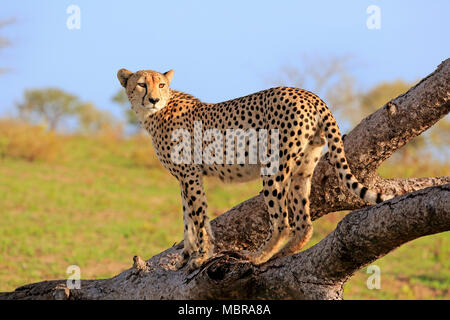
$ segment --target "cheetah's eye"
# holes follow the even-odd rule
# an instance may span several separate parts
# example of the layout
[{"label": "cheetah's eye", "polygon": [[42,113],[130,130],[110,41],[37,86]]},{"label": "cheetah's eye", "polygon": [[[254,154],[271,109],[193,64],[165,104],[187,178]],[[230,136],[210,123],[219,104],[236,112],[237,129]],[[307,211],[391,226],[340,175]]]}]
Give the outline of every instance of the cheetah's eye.
[{"label": "cheetah's eye", "polygon": [[144,83],[138,83],[139,86],[145,88],[146,86],[146,84]]},{"label": "cheetah's eye", "polygon": [[164,83],[160,83],[159,86],[159,88],[162,88],[166,85]]}]

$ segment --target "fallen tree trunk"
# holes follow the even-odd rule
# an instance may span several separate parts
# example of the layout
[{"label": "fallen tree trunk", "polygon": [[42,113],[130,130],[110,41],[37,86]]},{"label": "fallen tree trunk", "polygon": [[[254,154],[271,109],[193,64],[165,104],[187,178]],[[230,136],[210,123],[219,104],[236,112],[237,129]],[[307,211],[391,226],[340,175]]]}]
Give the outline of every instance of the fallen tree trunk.
[{"label": "fallen tree trunk", "polygon": [[[0,293],[0,299],[214,299],[342,299],[343,285],[355,271],[389,252],[405,242],[426,235],[450,230],[449,197],[450,177],[440,177],[401,179],[381,179],[376,172],[378,166],[404,144],[430,127],[450,111],[450,59],[447,59],[432,73],[404,94],[392,100],[380,109],[366,118],[346,136],[344,142],[346,154],[353,174],[364,184],[378,190],[399,195],[408,194],[374,206],[352,212],[344,218],[333,232],[320,242],[306,251],[258,266],[254,266],[243,260],[234,252],[241,249],[254,250],[263,242],[269,227],[266,208],[261,195],[247,200],[211,222],[217,241],[217,249],[222,252],[199,269],[188,276],[184,269],[175,271],[175,263],[182,248],[182,243],[153,257],[146,262],[138,257],[134,258],[134,267],[110,279],[81,281],[81,289],[67,289],[65,280],[49,281],[23,286],[10,293]],[[333,211],[361,209],[365,204],[340,186],[326,153],[320,160],[313,177],[311,199],[311,212],[313,220]]]}]

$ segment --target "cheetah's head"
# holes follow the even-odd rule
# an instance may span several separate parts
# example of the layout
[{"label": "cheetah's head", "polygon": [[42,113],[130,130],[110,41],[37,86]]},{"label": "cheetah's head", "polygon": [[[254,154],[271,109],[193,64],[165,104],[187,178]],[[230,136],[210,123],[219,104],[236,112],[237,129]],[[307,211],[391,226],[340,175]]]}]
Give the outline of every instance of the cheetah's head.
[{"label": "cheetah's head", "polygon": [[134,73],[126,69],[120,69],[117,74],[117,76],[121,84],[125,89],[132,108],[140,118],[153,114],[165,107],[170,97],[170,93],[169,86],[173,76],[174,72],[171,70],[165,73],[160,73],[155,71],[147,70],[138,71]]}]

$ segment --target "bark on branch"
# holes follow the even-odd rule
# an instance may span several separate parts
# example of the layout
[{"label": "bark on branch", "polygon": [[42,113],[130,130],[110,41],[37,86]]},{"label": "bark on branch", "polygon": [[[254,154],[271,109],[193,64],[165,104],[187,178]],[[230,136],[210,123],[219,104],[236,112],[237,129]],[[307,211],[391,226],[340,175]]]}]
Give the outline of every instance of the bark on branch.
[{"label": "bark on branch", "polygon": [[[345,217],[334,231],[319,243],[306,251],[256,267],[240,259],[233,251],[243,249],[256,249],[264,239],[269,227],[266,209],[261,195],[249,199],[212,221],[212,227],[216,236],[218,248],[226,253],[215,257],[199,270],[188,276],[182,270],[176,271],[174,265],[182,246],[173,247],[145,262],[136,257],[132,268],[111,279],[82,281],[80,290],[70,290],[65,287],[66,280],[43,282],[22,287],[11,293],[0,293],[0,299],[36,298],[109,299],[182,299],[222,298],[341,299],[344,283],[355,271],[406,242],[421,236],[450,230],[449,197],[450,177],[417,178],[409,179],[381,179],[376,173],[377,167],[400,147],[430,127],[450,111],[450,59],[447,59],[432,73],[407,92],[392,100],[380,109],[366,118],[346,136],[344,142],[346,154],[353,173],[363,183],[373,188],[400,195],[431,186],[436,186],[402,196],[376,206],[355,211]],[[314,173],[310,200],[313,220],[330,212],[363,208],[364,204],[339,186],[334,170],[324,154]]]}]

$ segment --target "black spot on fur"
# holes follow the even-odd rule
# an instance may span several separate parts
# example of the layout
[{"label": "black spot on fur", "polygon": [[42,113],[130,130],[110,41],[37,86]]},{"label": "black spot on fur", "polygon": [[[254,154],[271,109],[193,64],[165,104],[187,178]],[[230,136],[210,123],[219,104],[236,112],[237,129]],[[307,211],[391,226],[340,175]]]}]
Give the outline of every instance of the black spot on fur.
[{"label": "black spot on fur", "polygon": [[380,203],[383,202],[383,201],[381,197],[381,193],[377,193],[376,203]]},{"label": "black spot on fur", "polygon": [[360,192],[360,195],[361,199],[364,199],[365,195],[368,190],[366,187],[363,187]]}]

